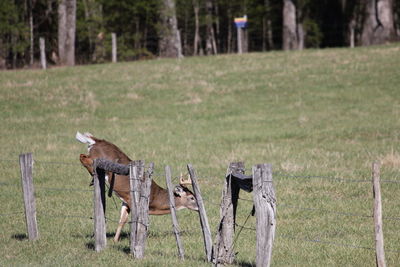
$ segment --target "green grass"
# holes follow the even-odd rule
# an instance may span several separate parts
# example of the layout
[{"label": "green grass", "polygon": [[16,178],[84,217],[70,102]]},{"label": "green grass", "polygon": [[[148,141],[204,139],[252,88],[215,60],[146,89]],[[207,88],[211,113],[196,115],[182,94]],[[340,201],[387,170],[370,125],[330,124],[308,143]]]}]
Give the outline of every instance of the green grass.
[{"label": "green grass", "polygon": [[[219,219],[219,205],[224,175],[229,162],[243,160],[250,174],[252,164],[272,163],[278,205],[277,228],[272,266],[375,266],[374,250],[364,249],[374,247],[373,222],[371,217],[345,216],[340,214],[372,215],[372,183],[353,181],[370,179],[372,161],[379,160],[382,164],[382,179],[400,181],[400,44],[368,48],[311,50],[297,52],[279,52],[187,58],[182,60],[160,60],[51,69],[46,71],[28,70],[0,72],[0,116],[1,120],[0,193],[0,266],[21,265],[113,266],[136,264],[129,253],[129,228],[125,227],[123,240],[115,245],[112,240],[118,218],[120,201],[107,199],[107,217],[108,248],[100,253],[93,252],[92,192],[87,191],[90,178],[78,161],[79,154],[86,152],[86,147],[75,140],[75,131],[86,131],[115,143],[132,158],[156,163],[155,180],[164,187],[164,165],[171,165],[174,178],[186,170],[186,164],[191,163],[197,171],[212,231],[214,237]],[[178,258],[169,216],[152,216],[145,260],[137,261],[140,266],[171,265],[207,266],[197,214],[184,209],[178,213],[183,235],[186,259],[183,263]],[[35,159],[34,172],[40,239],[35,242],[27,242],[19,175],[18,154],[32,151]],[[248,266],[255,263],[255,218],[250,217],[236,242],[237,265]],[[400,259],[400,220],[384,220],[387,266],[397,265]],[[382,183],[384,217],[398,217],[400,183]],[[237,218],[239,226],[244,223],[251,209],[251,202],[240,200]],[[242,199],[252,199],[252,194],[241,193]],[[332,180],[325,177],[339,177],[346,180]],[[75,190],[55,190],[61,188]]]}]

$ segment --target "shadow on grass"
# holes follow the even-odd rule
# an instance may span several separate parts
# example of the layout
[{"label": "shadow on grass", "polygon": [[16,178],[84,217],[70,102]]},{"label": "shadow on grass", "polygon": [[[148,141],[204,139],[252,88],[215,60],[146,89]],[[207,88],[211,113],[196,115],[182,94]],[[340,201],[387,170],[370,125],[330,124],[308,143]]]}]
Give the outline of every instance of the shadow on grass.
[{"label": "shadow on grass", "polygon": [[[85,244],[86,248],[90,250],[95,250],[95,240],[91,240]],[[113,239],[113,238],[115,234],[113,233],[106,233],[106,238],[109,239]],[[87,238],[93,239],[95,238],[94,234],[87,234],[86,237]],[[129,237],[129,234],[123,233],[121,233],[121,237],[127,238],[126,237],[130,238]],[[82,238],[82,236],[75,235],[77,236],[74,237],[78,238]]]},{"label": "shadow on grass", "polygon": [[94,241],[90,241],[85,244],[85,245],[87,249],[91,250],[95,250],[95,242]]},{"label": "shadow on grass", "polygon": [[242,261],[235,261],[235,263],[237,266],[244,267],[255,267],[256,265],[257,264],[253,263]]},{"label": "shadow on grass", "polygon": [[13,234],[12,237],[14,239],[21,241],[28,239],[28,236],[25,234]]},{"label": "shadow on grass", "polygon": [[[127,238],[129,239],[130,237],[130,233],[126,232],[124,232],[122,231],[120,235],[120,240]],[[109,232],[111,233],[106,233],[106,237],[108,238],[112,238],[112,240],[115,236],[115,232]]]},{"label": "shadow on grass", "polygon": [[[130,254],[130,247],[125,245],[117,245],[121,243],[117,242],[117,243],[112,242],[115,235],[115,232],[107,232],[106,235],[107,240],[111,239],[111,243],[113,243],[116,247],[116,249],[126,254]],[[175,234],[171,231],[160,231],[162,232],[149,231],[148,234],[148,238],[161,238],[169,236]],[[96,241],[92,240],[85,244],[86,248],[90,250],[95,250],[95,242]],[[120,235],[120,242],[124,239],[130,239],[130,232],[126,232],[122,231]],[[181,231],[181,236],[190,236],[193,232],[189,231],[184,230],[186,231]],[[86,234],[85,238],[94,239],[94,234]],[[192,258],[192,260],[204,260],[204,258],[196,258]],[[84,236],[80,235],[74,235],[75,238],[81,238]],[[243,266],[253,266],[251,265],[240,265]],[[165,255],[161,253],[161,256],[165,256]],[[186,256],[185,256],[185,258],[191,258]]]},{"label": "shadow on grass", "polygon": [[[160,231],[156,232],[156,231],[149,230],[148,233],[147,237],[150,238],[164,238],[168,236],[172,236],[175,234],[171,231]],[[129,239],[130,237],[130,232],[122,231],[120,235],[120,240],[125,239]],[[190,236],[195,232],[184,230],[180,232],[180,236]],[[115,234],[115,232],[109,232],[105,234],[107,238],[114,238]]]}]

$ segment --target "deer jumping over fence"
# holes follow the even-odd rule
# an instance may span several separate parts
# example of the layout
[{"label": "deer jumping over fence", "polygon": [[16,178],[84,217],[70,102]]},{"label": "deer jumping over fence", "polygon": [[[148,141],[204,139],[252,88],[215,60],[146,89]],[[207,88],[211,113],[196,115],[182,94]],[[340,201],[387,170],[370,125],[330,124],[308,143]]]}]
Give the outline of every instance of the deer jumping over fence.
[{"label": "deer jumping over fence", "polygon": [[[102,158],[107,159],[116,163],[128,165],[132,160],[115,145],[105,140],[99,139],[88,133],[81,134],[81,133],[77,131],[76,138],[80,142],[88,145],[88,155],[84,154],[80,154],[80,161],[92,176],[94,172],[93,167],[93,161],[98,158]],[[106,171],[106,179],[109,184],[113,184],[113,190],[123,202],[122,204],[119,224],[114,239],[115,243],[119,240],[122,229],[128,219],[128,215],[131,208],[131,201],[129,176],[114,174]],[[162,215],[170,213],[169,199],[167,190],[159,186],[152,180],[151,185],[149,207],[149,215]],[[193,193],[185,186],[191,183],[189,180],[185,181],[181,175],[180,184],[176,186],[175,185],[174,194],[175,205],[178,210],[186,208],[191,210],[198,211],[198,205]]]}]

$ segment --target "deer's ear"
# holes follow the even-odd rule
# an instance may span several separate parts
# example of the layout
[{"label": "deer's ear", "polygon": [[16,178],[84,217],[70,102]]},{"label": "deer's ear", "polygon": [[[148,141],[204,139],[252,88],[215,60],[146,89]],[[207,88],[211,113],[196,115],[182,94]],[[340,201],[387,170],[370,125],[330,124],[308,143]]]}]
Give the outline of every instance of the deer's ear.
[{"label": "deer's ear", "polygon": [[93,160],[87,155],[83,154],[80,154],[80,160],[83,165],[88,166],[86,165],[91,165],[93,164]]},{"label": "deer's ear", "polygon": [[182,187],[180,186],[175,186],[174,191],[174,195],[177,197],[182,197],[186,195],[186,193]]}]

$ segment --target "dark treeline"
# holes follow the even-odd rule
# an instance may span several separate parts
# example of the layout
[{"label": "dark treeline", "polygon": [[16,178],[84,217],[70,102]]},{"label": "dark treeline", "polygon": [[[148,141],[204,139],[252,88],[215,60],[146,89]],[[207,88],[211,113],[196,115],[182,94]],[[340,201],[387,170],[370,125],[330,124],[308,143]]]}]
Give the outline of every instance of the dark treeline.
[{"label": "dark treeline", "polygon": [[116,33],[118,46],[118,61],[134,60],[158,57],[170,57],[232,53],[237,51],[237,32],[233,18],[247,15],[248,25],[244,33],[245,51],[266,51],[280,49],[289,50],[296,49],[372,45],[398,40],[400,36],[400,0],[0,0],[0,69],[28,67],[37,65],[40,57],[39,38],[44,38],[46,45],[46,57],[51,64],[68,65],[106,62],[111,60],[111,33]]}]

